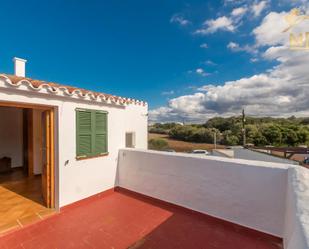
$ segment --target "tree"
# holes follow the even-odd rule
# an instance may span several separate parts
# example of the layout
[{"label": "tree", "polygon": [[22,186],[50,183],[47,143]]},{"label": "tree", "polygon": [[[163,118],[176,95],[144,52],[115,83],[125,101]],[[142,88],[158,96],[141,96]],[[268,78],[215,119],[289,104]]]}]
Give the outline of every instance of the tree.
[{"label": "tree", "polygon": [[223,137],[222,142],[224,145],[235,146],[233,145],[238,145],[240,142],[239,138],[237,136],[233,135],[232,131],[228,130],[223,132]]},{"label": "tree", "polygon": [[282,136],[280,128],[276,125],[271,123],[272,124],[269,124],[263,125],[261,130],[262,134],[266,139],[268,144],[273,145],[280,145],[282,142]]},{"label": "tree", "polygon": [[214,117],[216,118],[209,119],[205,125],[203,125],[207,128],[215,128],[222,132],[226,130],[230,130],[233,125],[233,122],[231,122],[231,119],[228,119],[220,117]]},{"label": "tree", "polygon": [[[298,118],[293,116],[289,118],[281,118],[263,117],[259,118],[251,117],[246,117],[246,135],[248,143],[252,143],[257,146],[273,145],[276,146],[296,146],[301,144],[305,144],[309,145],[309,118]],[[218,117],[210,119],[203,125],[198,124],[190,125],[180,125],[175,123],[165,124],[155,124],[154,126],[159,133],[163,132],[168,133],[171,138],[184,141],[213,143],[214,139],[214,134],[216,131],[217,142],[228,145],[238,145],[242,140],[242,129],[241,116],[237,116],[228,118]]]},{"label": "tree", "polygon": [[297,130],[297,128],[291,129],[293,128],[283,127],[281,128],[282,140],[282,144],[284,144],[288,146],[293,146],[297,145],[299,140],[298,137],[297,132],[294,130]]},{"label": "tree", "polygon": [[297,131],[297,135],[299,144],[309,144],[309,129],[304,127],[302,127]]}]

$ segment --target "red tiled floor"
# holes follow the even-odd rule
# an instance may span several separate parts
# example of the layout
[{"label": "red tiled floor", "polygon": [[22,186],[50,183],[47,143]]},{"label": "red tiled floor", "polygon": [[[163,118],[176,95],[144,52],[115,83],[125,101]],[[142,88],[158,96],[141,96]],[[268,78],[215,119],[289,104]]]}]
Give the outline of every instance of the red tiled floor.
[{"label": "red tiled floor", "polygon": [[281,239],[255,231],[172,205],[141,196],[124,190],[120,190],[109,195],[66,208],[61,213],[23,229],[0,238],[0,248],[42,249],[57,248],[61,249],[70,248],[82,248],[119,249],[123,248],[158,249],[178,248],[189,249],[237,249],[276,249],[281,248]]}]

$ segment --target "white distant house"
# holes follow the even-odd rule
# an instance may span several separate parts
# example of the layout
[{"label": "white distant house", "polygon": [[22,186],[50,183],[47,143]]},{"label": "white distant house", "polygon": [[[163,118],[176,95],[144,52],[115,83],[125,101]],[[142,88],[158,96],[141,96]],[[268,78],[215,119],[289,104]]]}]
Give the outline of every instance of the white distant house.
[{"label": "white distant house", "polygon": [[296,161],[285,158],[284,158],[263,152],[256,150],[244,148],[240,146],[232,146],[231,148],[227,149],[217,149],[213,150],[213,155],[215,156],[231,158],[240,159],[269,162],[285,164],[291,164],[298,165],[300,164]]},{"label": "white distant house", "polygon": [[[146,102],[111,95],[34,79],[26,77],[26,72],[25,68],[26,60],[14,58],[15,75],[0,74],[0,163],[0,172],[2,167],[8,167],[12,168],[21,167],[27,172],[28,176],[42,175],[42,192],[46,206],[58,208],[114,187],[115,183],[118,155],[119,148],[131,147],[143,149],[147,149],[147,132],[148,108]],[[9,158],[11,162],[7,166],[4,161]]]}]

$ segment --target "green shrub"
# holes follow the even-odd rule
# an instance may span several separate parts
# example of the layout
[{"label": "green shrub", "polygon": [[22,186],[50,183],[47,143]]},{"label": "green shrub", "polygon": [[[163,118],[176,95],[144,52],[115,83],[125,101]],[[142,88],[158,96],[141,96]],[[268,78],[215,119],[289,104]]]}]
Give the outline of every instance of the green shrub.
[{"label": "green shrub", "polygon": [[158,138],[154,138],[156,139],[150,139],[149,142],[149,149],[156,150],[163,150],[168,149],[168,144],[166,140],[164,139]]}]

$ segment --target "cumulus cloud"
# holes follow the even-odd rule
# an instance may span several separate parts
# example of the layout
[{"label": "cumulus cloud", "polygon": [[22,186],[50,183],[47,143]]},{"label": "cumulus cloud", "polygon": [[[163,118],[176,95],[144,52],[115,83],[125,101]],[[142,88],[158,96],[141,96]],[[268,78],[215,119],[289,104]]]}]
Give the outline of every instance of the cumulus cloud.
[{"label": "cumulus cloud", "polygon": [[231,13],[232,16],[240,16],[244,15],[247,11],[247,8],[245,7],[239,7],[234,9],[233,9]]},{"label": "cumulus cloud", "polygon": [[241,6],[243,7],[238,7],[233,9],[230,14],[231,15],[222,16],[215,19],[211,19],[204,21],[201,28],[196,30],[194,33],[195,34],[205,35],[214,33],[218,31],[223,31],[232,32],[236,31],[237,27],[241,25],[241,20],[248,10],[249,9],[245,6]]},{"label": "cumulus cloud", "polygon": [[227,46],[231,51],[236,52],[245,52],[253,54],[257,54],[258,52],[258,51],[255,46],[251,46],[247,45],[241,46],[237,43],[233,42],[230,42]]},{"label": "cumulus cloud", "polygon": [[210,74],[206,72],[205,73],[204,69],[200,68],[197,68],[195,72],[199,75],[204,76],[206,76]]},{"label": "cumulus cloud", "polygon": [[[297,23],[297,25],[291,26],[290,25],[286,18],[288,14],[287,12],[283,12],[279,13],[275,12],[271,12],[263,20],[261,25],[253,30],[253,34],[255,35],[256,42],[258,46],[276,46],[281,44],[288,45],[289,43],[289,37],[290,32],[296,34],[308,32],[309,21],[304,20],[304,21]],[[287,30],[289,32],[283,32]]]},{"label": "cumulus cloud", "polygon": [[183,17],[181,14],[176,14],[172,16],[170,20],[171,23],[176,23],[182,26],[186,26],[190,24],[191,22]]},{"label": "cumulus cloud", "polygon": [[195,31],[195,34],[199,34],[204,35],[214,33],[220,30],[223,31],[235,32],[236,28],[233,23],[233,21],[231,18],[224,16],[221,17],[216,18],[218,19],[213,19],[207,20],[203,23],[203,27],[202,28]]},{"label": "cumulus cloud", "polygon": [[[293,51],[289,49],[288,42],[289,34],[281,32],[287,25],[284,20],[285,12],[280,13],[272,12],[266,16],[258,27],[253,32],[256,42],[256,46],[265,48],[265,52],[261,55],[264,59],[277,62],[277,65],[267,70],[263,73],[258,74],[232,81],[228,81],[221,85],[208,85],[200,87],[195,93],[174,98],[169,101],[167,106],[150,111],[150,119],[158,121],[170,121],[185,120],[193,122],[203,122],[207,119],[217,115],[224,116],[239,115],[242,109],[245,108],[248,114],[258,116],[288,116],[292,115],[301,116],[309,115],[309,76],[308,72],[309,53],[305,51]],[[240,48],[240,46],[236,44],[230,44],[231,49]],[[302,24],[295,30],[309,29]]]},{"label": "cumulus cloud", "polygon": [[251,7],[251,11],[255,17],[256,17],[260,16],[263,11],[264,10],[265,10],[268,4],[268,1],[258,1],[260,2],[255,2]]},{"label": "cumulus cloud", "polygon": [[289,36],[285,33],[282,31],[288,27],[288,23],[286,22],[284,18],[287,14],[286,12],[276,13],[278,12],[271,12],[264,18],[260,26],[259,26],[252,31],[255,36],[256,41],[258,46],[271,46],[280,44],[287,43]]}]

